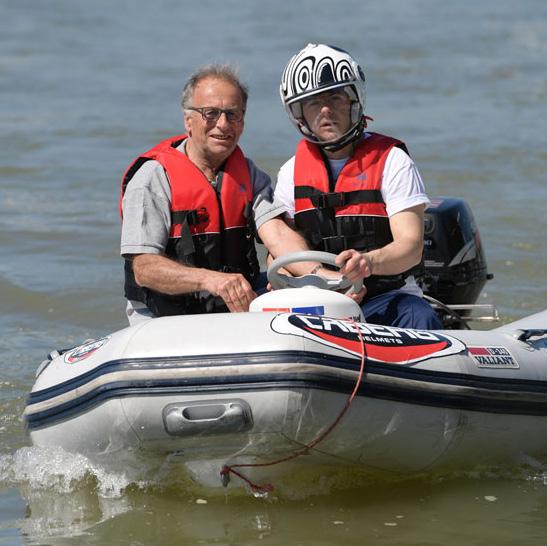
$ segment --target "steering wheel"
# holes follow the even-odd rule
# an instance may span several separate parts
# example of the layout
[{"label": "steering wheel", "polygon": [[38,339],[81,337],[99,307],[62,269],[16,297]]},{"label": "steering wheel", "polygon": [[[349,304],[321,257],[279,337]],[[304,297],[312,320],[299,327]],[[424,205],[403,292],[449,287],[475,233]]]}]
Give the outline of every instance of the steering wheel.
[{"label": "steering wheel", "polygon": [[309,274],[298,277],[293,277],[279,273],[279,269],[290,264],[301,262],[313,261],[334,266],[338,269],[341,268],[335,263],[336,255],[328,252],[312,251],[301,251],[287,254],[279,257],[272,262],[267,271],[267,277],[269,281],[274,289],[289,288],[298,288],[306,286],[312,286],[324,289],[337,291],[347,289],[346,294],[356,293],[360,291],[363,285],[362,279],[353,282],[343,276],[338,279],[330,279],[317,274]]}]

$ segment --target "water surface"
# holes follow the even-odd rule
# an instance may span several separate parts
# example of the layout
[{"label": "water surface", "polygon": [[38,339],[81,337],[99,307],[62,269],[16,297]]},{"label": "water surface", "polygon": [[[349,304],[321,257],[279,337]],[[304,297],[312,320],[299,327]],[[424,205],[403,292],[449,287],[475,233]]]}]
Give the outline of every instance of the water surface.
[{"label": "water surface", "polygon": [[547,308],[547,186],[545,178],[547,167],[547,4],[541,0],[442,3],[431,0],[327,1],[276,2],[142,2],[2,0],[0,137],[0,350],[4,357],[0,363],[0,544],[388,544],[539,544],[547,538],[545,467],[528,460],[516,467],[449,474],[388,478],[379,475],[323,477],[319,482],[291,482],[267,500],[243,492],[227,497],[194,488],[186,477],[169,475],[146,482],[133,482],[121,473],[113,474],[78,457],[47,454],[31,449],[21,416],[37,365],[52,348],[66,347],[125,326],[117,204],[120,176],[132,158],[164,137],[182,132],[179,93],[189,71],[210,60],[235,61],[252,89],[242,148],[273,176],[294,148],[298,135],[285,116],[277,92],[281,71],[289,57],[309,42],[318,41],[346,46],[362,63],[367,77],[367,113],[374,118],[373,129],[406,140],[431,194],[463,197],[472,205],[494,277],[480,299],[495,302],[506,322]]}]

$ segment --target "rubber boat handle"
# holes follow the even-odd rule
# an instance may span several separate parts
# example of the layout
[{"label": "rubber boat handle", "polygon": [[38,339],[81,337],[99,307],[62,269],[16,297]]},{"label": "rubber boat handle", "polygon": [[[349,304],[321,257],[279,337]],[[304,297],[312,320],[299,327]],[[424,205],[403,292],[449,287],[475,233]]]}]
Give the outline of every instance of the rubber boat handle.
[{"label": "rubber boat handle", "polygon": [[252,428],[253,422],[251,409],[247,402],[239,400],[203,401],[196,401],[184,403],[171,403],[163,409],[163,420],[165,429],[168,434],[176,436],[221,434],[244,431]]}]

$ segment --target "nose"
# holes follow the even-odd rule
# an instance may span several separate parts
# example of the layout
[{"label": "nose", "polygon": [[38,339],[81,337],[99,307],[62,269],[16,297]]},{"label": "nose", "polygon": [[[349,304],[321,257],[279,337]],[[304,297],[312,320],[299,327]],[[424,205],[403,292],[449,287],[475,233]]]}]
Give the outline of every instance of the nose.
[{"label": "nose", "polygon": [[221,128],[225,127],[229,127],[231,124],[228,120],[226,112],[221,112],[220,116],[216,122],[216,126]]},{"label": "nose", "polygon": [[323,114],[331,114],[333,111],[333,105],[331,101],[329,100],[324,100],[320,107],[320,113]]}]

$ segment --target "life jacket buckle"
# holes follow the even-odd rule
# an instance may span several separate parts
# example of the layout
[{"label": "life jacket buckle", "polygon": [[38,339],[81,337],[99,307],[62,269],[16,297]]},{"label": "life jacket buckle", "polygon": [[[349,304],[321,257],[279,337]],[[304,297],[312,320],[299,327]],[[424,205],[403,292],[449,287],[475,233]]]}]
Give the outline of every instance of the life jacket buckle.
[{"label": "life jacket buckle", "polygon": [[201,208],[188,211],[187,216],[187,221],[189,225],[197,225],[201,223],[205,223],[209,221],[209,215],[205,207],[201,207]]},{"label": "life jacket buckle", "polygon": [[315,208],[320,209],[332,208],[336,207],[340,207],[345,205],[345,200],[344,193],[340,192],[335,192],[331,193],[323,193],[314,195],[311,197],[311,201]]}]

